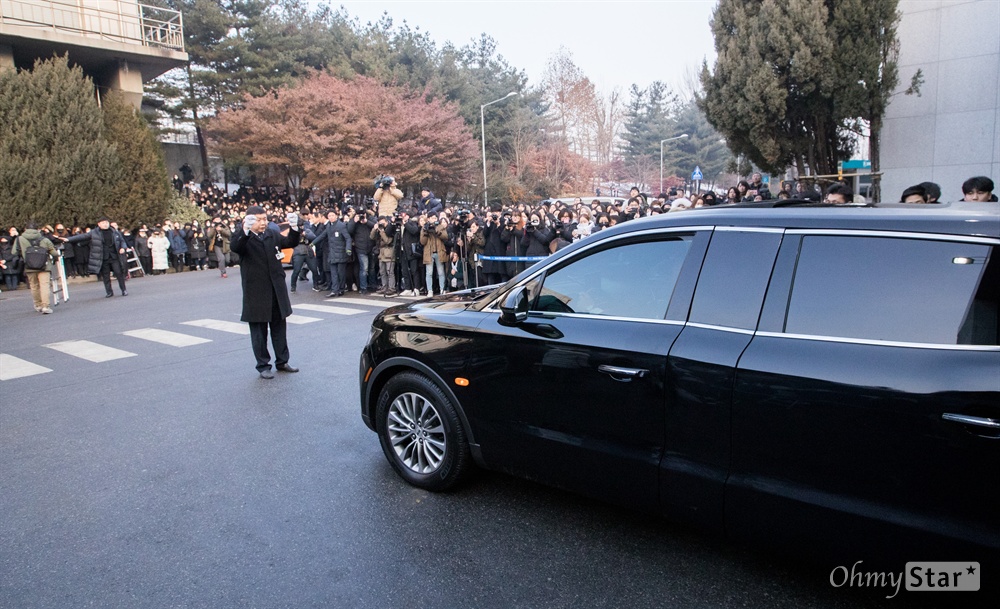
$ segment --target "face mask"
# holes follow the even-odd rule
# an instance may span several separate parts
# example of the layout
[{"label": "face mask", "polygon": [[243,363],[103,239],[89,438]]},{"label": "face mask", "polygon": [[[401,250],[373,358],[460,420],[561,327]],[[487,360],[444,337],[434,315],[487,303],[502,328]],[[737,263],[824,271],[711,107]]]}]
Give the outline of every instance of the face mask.
[{"label": "face mask", "polygon": [[531,221],[531,225],[536,226],[538,226],[540,222],[536,219]]}]

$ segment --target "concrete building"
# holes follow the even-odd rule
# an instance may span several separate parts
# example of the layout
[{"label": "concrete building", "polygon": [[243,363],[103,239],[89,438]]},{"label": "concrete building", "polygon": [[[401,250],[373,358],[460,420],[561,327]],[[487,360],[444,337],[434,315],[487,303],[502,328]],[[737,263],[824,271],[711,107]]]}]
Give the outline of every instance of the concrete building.
[{"label": "concrete building", "polygon": [[900,0],[901,20],[898,31],[900,43],[900,92],[906,89],[914,72],[920,68],[925,79],[920,96],[896,95],[889,106],[882,134],[882,201],[896,201],[906,187],[925,181],[937,182],[942,188],[942,201],[961,199],[961,182],[972,176],[985,175],[1000,183],[1000,0]]},{"label": "concrete building", "polygon": [[0,0],[0,68],[30,68],[36,59],[68,54],[70,63],[80,66],[102,89],[121,90],[137,109],[141,105],[144,83],[173,68],[185,65],[189,59],[184,50],[182,15],[176,11],[144,5],[135,0]]}]

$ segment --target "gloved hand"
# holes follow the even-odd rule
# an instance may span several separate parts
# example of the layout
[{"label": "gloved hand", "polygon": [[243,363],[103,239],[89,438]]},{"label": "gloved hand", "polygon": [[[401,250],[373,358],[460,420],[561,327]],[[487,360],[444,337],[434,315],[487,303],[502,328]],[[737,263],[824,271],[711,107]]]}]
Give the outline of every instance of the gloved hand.
[{"label": "gloved hand", "polygon": [[257,220],[256,216],[252,214],[245,216],[243,223],[243,231],[249,236],[252,227],[256,224]]},{"label": "gloved hand", "polygon": [[297,229],[298,223],[298,217],[297,213],[293,212],[289,212],[286,217],[286,220],[292,229]]}]

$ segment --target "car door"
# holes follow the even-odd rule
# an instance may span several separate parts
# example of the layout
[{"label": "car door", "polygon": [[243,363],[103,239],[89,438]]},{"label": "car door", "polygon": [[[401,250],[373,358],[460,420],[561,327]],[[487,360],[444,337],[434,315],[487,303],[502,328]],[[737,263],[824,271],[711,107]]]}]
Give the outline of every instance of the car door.
[{"label": "car door", "polygon": [[997,326],[1000,261],[996,259],[996,240],[855,232],[791,231],[783,246],[758,332],[739,363],[733,409],[733,470],[726,492],[727,531],[805,546],[816,541],[860,559],[859,544],[909,551],[908,560],[981,560],[984,554],[949,554],[953,541],[995,551],[1000,547],[1000,526],[996,517],[1000,488],[992,480],[1000,465],[1000,351]]},{"label": "car door", "polygon": [[690,298],[690,286],[685,293],[683,277],[695,275],[708,237],[688,230],[606,239],[524,282],[532,306],[526,321],[505,327],[496,316],[481,323],[480,332],[489,336],[476,358],[471,381],[477,388],[477,435],[484,460],[493,467],[622,504],[653,508],[657,499],[657,469],[663,446],[663,404],[667,354],[683,323],[665,319],[669,305]]},{"label": "car door", "polygon": [[660,466],[661,508],[670,518],[720,531],[723,520],[723,492],[730,465],[730,424],[732,393],[737,363],[755,330],[771,272],[782,236],[782,228],[716,227],[701,270],[685,327],[669,352],[667,368],[664,430],[664,451]]}]

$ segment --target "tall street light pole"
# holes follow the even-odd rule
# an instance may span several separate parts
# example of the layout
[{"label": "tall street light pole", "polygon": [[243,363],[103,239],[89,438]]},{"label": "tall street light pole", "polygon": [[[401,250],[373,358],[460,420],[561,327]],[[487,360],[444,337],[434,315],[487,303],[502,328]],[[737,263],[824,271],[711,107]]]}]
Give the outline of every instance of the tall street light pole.
[{"label": "tall street light pole", "polygon": [[664,139],[660,141],[660,187],[659,192],[662,193],[663,191],[663,151],[664,149],[663,144],[670,141],[682,139],[688,137],[688,134],[682,134],[675,137]]},{"label": "tall street light pole", "polygon": [[482,156],[484,188],[484,207],[488,208],[487,179],[486,161],[485,140],[485,132],[484,109],[488,106],[505,100],[519,94],[516,92],[510,92],[505,96],[482,105],[481,106],[481,132]]}]

